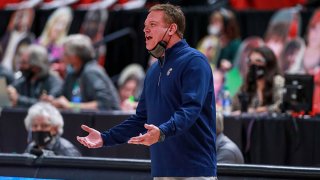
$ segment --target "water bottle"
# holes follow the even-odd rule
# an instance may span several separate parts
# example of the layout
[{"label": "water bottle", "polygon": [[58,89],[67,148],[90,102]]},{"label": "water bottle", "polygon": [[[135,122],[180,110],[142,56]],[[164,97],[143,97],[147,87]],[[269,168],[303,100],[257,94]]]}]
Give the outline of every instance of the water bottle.
[{"label": "water bottle", "polygon": [[231,110],[232,106],[231,108],[232,103],[230,93],[229,91],[225,90],[223,94],[223,103],[222,101],[223,113],[225,115],[229,115],[231,114]]}]

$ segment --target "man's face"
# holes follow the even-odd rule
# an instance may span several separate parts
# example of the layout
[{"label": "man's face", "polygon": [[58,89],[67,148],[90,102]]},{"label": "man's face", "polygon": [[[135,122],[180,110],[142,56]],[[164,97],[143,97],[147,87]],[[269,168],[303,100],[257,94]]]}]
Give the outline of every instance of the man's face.
[{"label": "man's face", "polygon": [[[161,41],[168,28],[168,24],[164,22],[164,13],[161,11],[153,11],[149,13],[145,21],[144,26],[145,26],[144,29],[145,36],[146,48],[148,50],[152,50],[156,45],[159,41]],[[166,37],[163,38],[166,39]]]}]

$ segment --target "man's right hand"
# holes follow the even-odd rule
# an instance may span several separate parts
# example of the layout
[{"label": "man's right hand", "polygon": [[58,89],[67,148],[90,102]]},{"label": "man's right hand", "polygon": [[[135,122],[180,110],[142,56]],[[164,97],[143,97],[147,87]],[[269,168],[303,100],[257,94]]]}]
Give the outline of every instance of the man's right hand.
[{"label": "man's right hand", "polygon": [[77,136],[77,140],[83,145],[89,148],[99,148],[103,146],[103,141],[101,135],[102,134],[98,131],[85,125],[81,125],[81,128],[85,131],[89,133],[88,136],[84,137],[81,137]]}]

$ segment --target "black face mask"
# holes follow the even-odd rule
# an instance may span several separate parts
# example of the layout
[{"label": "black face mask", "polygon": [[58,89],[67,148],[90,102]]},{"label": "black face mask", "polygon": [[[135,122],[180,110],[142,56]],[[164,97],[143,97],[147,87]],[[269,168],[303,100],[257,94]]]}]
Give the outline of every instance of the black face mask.
[{"label": "black face mask", "polygon": [[249,70],[248,77],[249,75],[249,80],[251,83],[255,83],[255,81],[260,79],[264,77],[265,73],[265,67],[261,66],[254,65],[250,65]]},{"label": "black face mask", "polygon": [[169,29],[168,27],[165,33],[162,38],[162,40],[157,43],[157,44],[153,49],[149,50],[148,49],[149,54],[158,59],[159,58],[163,55],[166,49],[168,43],[163,40],[166,34]]},{"label": "black face mask", "polygon": [[48,144],[52,139],[52,137],[49,131],[33,131],[32,134],[32,139],[38,147],[39,146],[44,146]]},{"label": "black face mask", "polygon": [[33,75],[34,73],[29,69],[27,70],[21,70],[22,75],[27,79],[30,79]]}]

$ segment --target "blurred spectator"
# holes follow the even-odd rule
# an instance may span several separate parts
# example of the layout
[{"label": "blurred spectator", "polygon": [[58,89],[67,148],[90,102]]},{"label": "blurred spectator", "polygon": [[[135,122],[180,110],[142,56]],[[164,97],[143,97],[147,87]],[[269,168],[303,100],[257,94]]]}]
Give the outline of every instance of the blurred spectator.
[{"label": "blurred spectator", "polygon": [[314,80],[315,84],[313,96],[313,113],[316,114],[320,114],[320,34],[320,9],[318,8],[313,14],[312,18],[310,19],[309,24],[307,30],[306,38],[307,44],[306,50],[303,61],[304,67],[306,72],[311,75],[314,75]]},{"label": "blurred spectator", "polygon": [[264,112],[280,111],[280,103],[282,102],[282,98],[284,82],[284,78],[280,75],[280,71],[278,65],[277,60],[272,50],[267,47],[262,47],[254,49],[249,55],[248,64],[249,69],[246,78],[245,76],[245,81],[237,95],[233,99],[232,106],[233,114],[239,114],[241,109],[241,112],[257,113]]},{"label": "blurred spectator", "polygon": [[37,43],[47,48],[49,55],[49,61],[52,65],[51,64],[51,69],[58,72],[63,78],[64,76],[65,68],[64,64],[60,62],[60,60],[63,54],[63,50],[62,43],[63,41],[66,37],[71,23],[73,18],[72,11],[69,7],[63,7],[56,10],[52,13],[47,21],[43,31],[40,37],[38,38]]},{"label": "blurred spectator", "polygon": [[289,40],[294,39],[298,37],[301,30],[301,18],[299,12],[300,11],[300,7],[296,7],[294,8],[289,8],[280,10],[273,15],[269,23],[268,28],[265,34],[265,42],[268,47],[272,49],[278,59],[280,58],[280,54],[282,53],[284,46]]},{"label": "blurred spectator", "polygon": [[7,85],[11,84],[14,80],[14,76],[13,73],[1,65],[0,66],[0,78],[2,78],[2,77],[6,79],[6,81]]},{"label": "blurred spectator", "polygon": [[[80,33],[89,36],[93,44],[97,43],[103,39],[104,35],[105,28],[108,17],[108,11],[104,9],[97,9],[95,10],[91,10],[87,11],[86,15],[81,28]],[[95,50],[97,58],[96,58],[99,63],[103,68],[105,64],[106,47],[104,43],[103,44],[95,46]]]},{"label": "blurred spectator", "polygon": [[208,30],[211,34],[215,34],[219,39],[219,47],[221,47],[221,50],[217,59],[217,67],[224,71],[230,70],[233,64],[234,59],[241,42],[240,37],[240,28],[237,21],[235,14],[231,11],[226,9],[221,9],[213,12],[210,17],[210,21],[209,25]]},{"label": "blurred spectator", "polygon": [[199,43],[197,49],[205,55],[208,59],[213,70],[215,67],[217,63],[220,51],[219,39],[217,35],[214,31],[216,31],[215,28],[210,25],[208,27],[208,31],[209,35],[203,38]]},{"label": "blurred spectator", "polygon": [[230,92],[230,96],[233,97],[239,90],[247,73],[248,61],[248,56],[251,51],[255,48],[263,46],[264,44],[263,40],[259,37],[256,37],[252,36],[254,37],[249,37],[244,40],[241,44],[236,54],[234,62],[234,65],[232,69],[225,73],[225,80],[226,78],[225,85],[226,89]]},{"label": "blurred spectator", "polygon": [[251,37],[246,38],[241,44],[239,48],[235,58],[234,67],[238,68],[243,78],[246,76],[248,70],[247,68],[248,60],[248,56],[251,51],[256,48],[261,47],[264,45],[264,41],[259,37],[255,36],[251,36]]},{"label": "blurred spectator", "polygon": [[15,81],[12,85],[8,87],[9,95],[13,106],[24,107],[28,107],[38,102],[40,97],[44,94],[49,95],[55,97],[61,94],[62,86],[62,82],[58,76],[49,71],[48,55],[46,49],[39,45],[31,45],[22,52],[20,59],[20,69],[23,75],[23,76]]},{"label": "blurred spectator", "polygon": [[285,46],[280,56],[279,64],[281,68],[282,73],[291,74],[300,74],[304,73],[303,63],[303,59],[305,51],[306,46],[303,39],[299,38],[295,38],[297,39],[290,40]]},{"label": "blurred spectator", "polygon": [[58,108],[80,110],[78,109],[109,110],[118,110],[120,104],[117,92],[111,80],[102,67],[98,65],[94,57],[94,50],[90,38],[84,35],[78,34],[68,36],[63,45],[64,51],[64,55],[63,59],[70,67],[67,75],[65,79],[65,83],[63,89],[63,96],[53,100],[51,97],[45,97],[42,99],[50,101]]},{"label": "blurred spectator", "polygon": [[81,156],[80,152],[77,149],[72,143],[65,139],[61,137],[63,133],[63,129],[64,123],[63,119],[59,111],[49,103],[41,102],[31,106],[26,117],[24,121],[26,129],[29,135],[28,141],[29,139],[28,145],[25,151],[26,153],[30,153],[39,156]]},{"label": "blurred spectator", "polygon": [[242,153],[236,144],[223,133],[224,129],[224,118],[221,112],[217,111],[216,114],[216,130],[217,136],[216,141],[217,161],[219,163],[229,163],[242,164],[244,163],[244,159]]},{"label": "blurred spectator", "polygon": [[124,68],[120,74],[118,81],[118,88],[120,99],[120,106],[123,111],[131,111],[136,109],[138,103],[138,99],[140,96],[143,85],[145,74],[143,69],[140,65],[136,64],[131,64]]},{"label": "blurred spectator", "polygon": [[1,45],[2,53],[0,56],[1,63],[4,67],[13,72],[17,71],[17,67],[16,56],[15,56],[19,50],[25,46],[30,44],[34,41],[34,37],[33,33],[29,32],[32,25],[34,17],[34,10],[32,9],[23,9],[21,10],[15,11],[11,17],[10,20],[9,24],[5,33],[1,40]]},{"label": "blurred spectator", "polygon": [[320,70],[320,9],[317,9],[310,20],[308,25],[306,37],[307,45],[303,61],[304,67],[307,73],[312,75],[316,73]]}]

